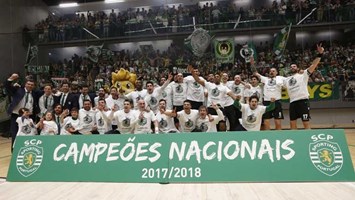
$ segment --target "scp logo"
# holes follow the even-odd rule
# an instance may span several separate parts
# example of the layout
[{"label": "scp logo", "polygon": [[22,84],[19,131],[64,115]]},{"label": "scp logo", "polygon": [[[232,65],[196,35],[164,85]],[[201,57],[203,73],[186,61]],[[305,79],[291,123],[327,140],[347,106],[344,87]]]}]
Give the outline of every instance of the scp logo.
[{"label": "scp logo", "polygon": [[339,172],[342,167],[343,163],[343,157],[342,152],[338,143],[334,142],[332,142],[333,136],[328,134],[320,134],[311,136],[313,143],[309,143],[309,153],[310,159],[313,164],[317,170],[324,174],[328,176],[332,176]]},{"label": "scp logo", "polygon": [[43,158],[43,148],[39,146],[42,142],[41,140],[33,139],[29,140],[26,140],[24,143],[25,146],[20,149],[17,156],[16,161],[16,166],[18,171],[22,176],[27,177],[33,174],[38,170],[41,165]]}]

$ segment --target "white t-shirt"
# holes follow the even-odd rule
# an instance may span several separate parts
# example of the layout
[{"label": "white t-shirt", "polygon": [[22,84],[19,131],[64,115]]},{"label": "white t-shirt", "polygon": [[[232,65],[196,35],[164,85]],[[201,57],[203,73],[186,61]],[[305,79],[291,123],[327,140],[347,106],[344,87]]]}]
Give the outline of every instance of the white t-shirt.
[{"label": "white t-shirt", "polygon": [[43,121],[43,127],[40,133],[40,135],[57,135],[58,133],[58,127],[55,121]]},{"label": "white t-shirt", "polygon": [[246,102],[244,100],[244,96],[245,86],[241,83],[237,85],[234,81],[228,81],[227,83],[227,87],[237,96],[241,96],[240,101],[242,103]]},{"label": "white t-shirt", "polygon": [[217,85],[206,81],[205,83],[205,87],[208,91],[208,97],[207,104],[209,107],[212,103],[213,102],[216,104],[221,104],[219,105],[224,106],[226,105],[225,98],[226,94],[231,91],[229,88],[221,84]]},{"label": "white t-shirt", "polygon": [[308,88],[308,84],[309,74],[308,70],[305,70],[302,74],[298,73],[295,74],[289,77],[285,78],[284,83],[285,86],[287,90],[288,94],[290,98],[290,102],[293,102],[298,100],[307,99],[309,98]]},{"label": "white t-shirt", "polygon": [[146,103],[146,105],[150,107],[151,111],[153,111],[153,113],[157,113],[158,109],[159,100],[163,98],[162,96],[163,90],[166,88],[160,87],[158,88],[154,88],[154,92],[153,90],[152,94],[147,93],[147,94],[144,99]]},{"label": "white t-shirt", "polygon": [[[186,99],[189,100],[199,102],[204,102],[204,87],[194,80],[193,76],[188,76],[184,78],[184,82],[187,84],[187,88]],[[200,79],[205,81],[206,82],[202,77],[199,77]]]},{"label": "white t-shirt", "polygon": [[184,101],[186,100],[187,96],[187,87],[186,83],[177,83],[175,82],[170,85],[172,94],[173,106],[182,106]]},{"label": "white t-shirt", "polygon": [[110,94],[105,100],[106,102],[107,107],[110,109],[112,109],[115,105],[118,106],[118,109],[123,109],[123,106],[125,98],[120,96],[119,98],[115,99],[114,100]]},{"label": "white t-shirt", "polygon": [[242,125],[246,130],[251,131],[260,131],[261,124],[262,120],[262,116],[265,112],[266,110],[266,106],[258,105],[256,109],[254,110],[250,109],[250,108],[249,104],[241,104],[242,120]]},{"label": "white t-shirt", "polygon": [[134,134],[141,134],[152,133],[151,124],[156,120],[156,116],[154,115],[153,111],[149,111],[149,112],[144,111],[143,118],[144,119],[139,119],[139,114],[140,116],[141,111],[136,111],[136,114],[137,122],[135,123]]},{"label": "white t-shirt", "polygon": [[93,134],[91,132],[93,128],[95,125],[96,120],[95,119],[96,111],[92,110],[86,111],[88,110],[80,109],[79,112],[79,118],[81,126],[81,129],[79,131],[80,133],[85,135],[89,134]]},{"label": "white t-shirt", "polygon": [[216,126],[219,122],[220,121],[224,119],[224,116],[221,110],[219,109],[218,108],[217,113],[219,115],[212,115],[210,116],[214,119],[211,123],[209,120],[209,118],[207,115],[203,120],[201,117],[197,118],[196,123],[196,127],[202,131],[203,132],[217,132],[217,130]]},{"label": "white t-shirt", "polygon": [[143,99],[144,99],[145,95],[146,97],[147,91],[146,89],[142,89],[141,91],[133,91],[126,95],[126,97],[133,100],[134,109],[137,110],[138,108],[137,104],[138,100]]},{"label": "white t-shirt", "polygon": [[172,83],[168,83],[170,84],[162,91],[161,99],[167,100],[166,101],[166,109],[171,109],[169,110],[173,109],[173,104],[172,93],[172,89],[171,84],[174,83],[173,81]]},{"label": "white t-shirt", "polygon": [[[233,105],[234,101],[230,96],[226,94],[224,97],[224,101],[223,99],[224,104],[221,106],[225,107]],[[221,85],[225,86],[229,89],[231,88],[228,88],[228,82],[226,83],[221,83]]]},{"label": "white t-shirt", "polygon": [[180,131],[183,132],[190,132],[195,129],[196,125],[196,121],[199,115],[198,112],[198,110],[191,109],[190,112],[190,114],[186,114],[184,110],[177,112],[177,117],[179,121],[180,125]]},{"label": "white t-shirt", "polygon": [[127,113],[123,111],[125,110],[119,110],[114,113],[114,118],[116,119],[117,123],[117,130],[122,134],[129,134],[133,133],[133,130],[137,119],[136,114],[137,111],[135,110],[131,110]]},{"label": "white t-shirt", "polygon": [[263,92],[262,87],[261,88],[259,84],[258,86],[254,87],[252,85],[250,89],[245,89],[244,92],[244,96],[247,97],[256,96],[260,99],[259,100],[258,104],[261,105],[262,105]]},{"label": "white t-shirt", "polygon": [[96,121],[95,123],[97,127],[97,132],[98,130],[99,134],[103,134],[107,132],[108,131],[112,130],[111,120],[109,120],[109,117],[112,111],[97,111],[95,115],[95,119]]},{"label": "white t-shirt", "polygon": [[[126,99],[120,97],[116,99],[114,99],[113,100],[112,95],[109,95],[106,99],[106,104],[109,109],[111,109],[116,105],[118,107],[118,111],[119,110],[123,109],[124,101]],[[117,125],[116,119],[113,119],[111,122],[112,125]]]},{"label": "white t-shirt", "polygon": [[63,121],[63,124],[61,126],[61,131],[60,135],[71,135],[71,133],[65,130],[68,128],[72,128],[71,127],[75,129],[76,130],[80,129],[80,120],[78,119],[74,119],[70,116],[66,117]]},{"label": "white t-shirt", "polygon": [[91,104],[92,103],[94,102],[91,102],[91,99],[89,95],[85,95],[85,96],[82,94],[79,95],[78,104],[80,109],[83,108],[83,104],[84,100],[90,100]]},{"label": "white t-shirt", "polygon": [[17,136],[28,136],[35,135],[37,134],[37,130],[34,123],[33,124],[33,120],[30,118],[18,117],[16,120],[16,121],[18,125],[18,129]]},{"label": "white t-shirt", "polygon": [[[178,130],[176,129],[173,117],[168,116],[164,114],[161,114],[161,112],[157,112],[156,117],[157,120],[159,125],[159,132],[164,133],[169,133],[167,132],[173,131],[178,132]],[[170,110],[165,110],[168,112],[173,112]]]},{"label": "white t-shirt", "polygon": [[269,78],[264,76],[260,76],[261,80],[261,81],[264,85],[263,89],[264,101],[269,101],[272,99],[270,98],[275,98],[275,100],[280,100],[281,98],[282,93],[282,89],[284,82],[284,80],[285,78],[281,76],[277,76],[274,78]]}]

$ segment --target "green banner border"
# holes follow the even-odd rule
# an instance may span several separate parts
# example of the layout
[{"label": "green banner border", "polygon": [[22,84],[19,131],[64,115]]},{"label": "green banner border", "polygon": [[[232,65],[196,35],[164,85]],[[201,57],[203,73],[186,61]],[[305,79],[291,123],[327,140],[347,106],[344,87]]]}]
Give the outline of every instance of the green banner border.
[{"label": "green banner border", "polygon": [[[112,135],[72,136],[25,136],[17,138],[8,174],[7,181],[22,181],[101,182],[129,182],[152,183],[207,182],[272,182],[355,181],[354,170],[343,130],[334,129],[330,130],[269,131],[249,132],[204,133],[145,135]],[[130,148],[135,149],[133,155]]]}]

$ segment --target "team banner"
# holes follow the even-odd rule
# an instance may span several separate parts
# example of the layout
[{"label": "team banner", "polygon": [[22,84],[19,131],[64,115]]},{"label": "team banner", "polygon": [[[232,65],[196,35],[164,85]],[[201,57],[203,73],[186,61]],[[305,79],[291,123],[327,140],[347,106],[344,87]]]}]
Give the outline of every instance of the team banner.
[{"label": "team banner", "polygon": [[275,34],[274,38],[273,51],[278,58],[282,57],[283,51],[285,50],[287,43],[288,39],[292,24],[289,24],[289,25],[283,28],[276,34]]},{"label": "team banner", "polygon": [[[310,95],[309,98],[312,101],[332,100],[338,99],[340,98],[339,89],[339,82],[335,81],[337,82],[331,83],[309,83],[308,86],[308,91]],[[283,88],[282,95],[282,100],[284,101],[288,101],[289,97],[287,91],[284,89]]]},{"label": "team banner", "polygon": [[343,130],[306,130],[304,131],[282,131],[207,133],[140,135],[45,136],[24,136],[16,138],[16,143],[7,178],[8,181],[79,181],[102,182],[140,182],[144,183],[195,182],[253,182],[308,181],[355,181],[354,169],[352,164]]},{"label": "team banner", "polygon": [[205,52],[210,45],[211,40],[211,36],[209,32],[208,31],[201,28],[198,28],[194,30],[192,34],[187,37],[189,38],[184,39],[184,45],[196,56],[200,58],[205,54]]},{"label": "team banner", "polygon": [[228,39],[226,40],[214,40],[214,43],[215,55],[217,63],[234,63],[234,56],[235,52],[234,47],[234,40],[232,39]]}]

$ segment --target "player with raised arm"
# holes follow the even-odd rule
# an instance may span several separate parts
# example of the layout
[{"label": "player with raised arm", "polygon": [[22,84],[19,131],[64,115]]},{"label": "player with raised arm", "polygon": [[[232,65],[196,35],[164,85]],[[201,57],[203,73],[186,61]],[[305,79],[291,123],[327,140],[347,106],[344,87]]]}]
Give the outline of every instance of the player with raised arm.
[{"label": "player with raised arm", "polygon": [[286,87],[290,100],[290,106],[289,110],[290,120],[290,129],[297,129],[297,118],[301,118],[303,125],[305,129],[310,129],[310,109],[309,102],[308,81],[310,76],[314,71],[317,67],[324,53],[324,49],[321,44],[317,45],[317,52],[318,52],[317,56],[313,61],[310,67],[305,70],[300,71],[300,70],[296,64],[291,64],[290,68],[292,75],[288,77],[284,80],[284,86]]}]

